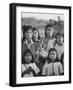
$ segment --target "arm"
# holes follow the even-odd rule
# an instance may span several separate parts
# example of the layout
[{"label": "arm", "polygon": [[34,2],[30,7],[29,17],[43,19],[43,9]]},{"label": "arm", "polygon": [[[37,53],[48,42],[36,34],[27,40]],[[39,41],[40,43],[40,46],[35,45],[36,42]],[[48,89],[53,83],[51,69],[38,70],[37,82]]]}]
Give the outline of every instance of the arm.
[{"label": "arm", "polygon": [[37,76],[37,73],[31,68],[33,67],[29,67],[29,71],[33,73],[34,76]]},{"label": "arm", "polygon": [[29,70],[28,69],[26,70],[23,72],[22,71],[21,77],[24,77],[25,74],[29,74]]},{"label": "arm", "polygon": [[61,63],[59,63],[59,75],[63,75],[64,73],[63,67]]}]

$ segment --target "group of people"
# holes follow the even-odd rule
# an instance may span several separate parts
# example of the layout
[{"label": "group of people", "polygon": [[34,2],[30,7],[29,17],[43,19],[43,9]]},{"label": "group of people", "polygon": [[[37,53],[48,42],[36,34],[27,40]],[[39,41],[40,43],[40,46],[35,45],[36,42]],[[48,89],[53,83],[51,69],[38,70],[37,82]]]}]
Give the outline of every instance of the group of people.
[{"label": "group of people", "polygon": [[45,26],[45,30],[44,31],[45,37],[43,38],[40,37],[39,31],[37,27],[33,27],[29,25],[24,25],[22,28],[23,32],[22,43],[22,58],[21,73],[21,77],[33,77],[37,76],[35,77],[40,76],[55,76],[64,75],[64,34],[59,32],[56,33],[54,37],[53,38],[54,29],[52,25],[50,24],[49,24]]}]

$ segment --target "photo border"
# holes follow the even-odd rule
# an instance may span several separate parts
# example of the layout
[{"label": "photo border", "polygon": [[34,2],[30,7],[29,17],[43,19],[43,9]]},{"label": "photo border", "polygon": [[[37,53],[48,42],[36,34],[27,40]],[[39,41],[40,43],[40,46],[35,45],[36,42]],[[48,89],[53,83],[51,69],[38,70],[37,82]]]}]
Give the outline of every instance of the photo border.
[{"label": "photo border", "polygon": [[[51,5],[47,5],[33,4],[27,4],[17,3],[14,3],[10,4],[10,42],[9,40],[10,44],[10,59],[9,68],[10,66],[9,73],[10,74],[9,77],[10,75],[9,80],[10,86],[16,87],[17,86],[29,86],[42,85],[46,85],[50,84],[48,85],[55,84],[62,84],[71,83],[71,7],[69,6],[61,6]],[[39,8],[37,7],[42,8],[46,8],[61,9],[68,9],[69,11],[69,81],[65,81],[53,82],[49,82],[35,83],[21,84],[16,84],[16,7],[35,7]]]}]

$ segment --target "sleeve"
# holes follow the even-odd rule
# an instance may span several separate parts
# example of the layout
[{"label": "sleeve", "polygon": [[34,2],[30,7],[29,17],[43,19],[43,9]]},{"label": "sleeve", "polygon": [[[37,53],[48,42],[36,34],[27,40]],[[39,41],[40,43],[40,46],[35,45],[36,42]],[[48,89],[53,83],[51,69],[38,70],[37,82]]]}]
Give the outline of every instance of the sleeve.
[{"label": "sleeve", "polygon": [[22,44],[22,57],[24,53],[27,48],[27,46],[25,42],[23,43]]},{"label": "sleeve", "polygon": [[40,70],[34,62],[33,67],[33,68],[36,74],[38,74],[39,71],[40,73]]},{"label": "sleeve", "polygon": [[59,72],[60,74],[64,73],[63,67],[61,63],[59,63]]},{"label": "sleeve", "polygon": [[47,69],[46,65],[43,66],[42,75],[46,75]]},{"label": "sleeve", "polygon": [[22,63],[21,68],[21,72],[23,73],[26,69],[24,65]]}]

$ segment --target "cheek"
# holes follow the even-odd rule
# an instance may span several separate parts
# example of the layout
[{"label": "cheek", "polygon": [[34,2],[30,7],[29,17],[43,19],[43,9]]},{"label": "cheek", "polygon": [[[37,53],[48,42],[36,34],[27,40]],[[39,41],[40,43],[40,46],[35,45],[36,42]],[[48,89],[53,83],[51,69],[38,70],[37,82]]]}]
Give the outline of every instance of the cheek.
[{"label": "cheek", "polygon": [[29,36],[32,37],[32,33],[29,33]]},{"label": "cheek", "polygon": [[26,32],[25,37],[28,38],[30,37],[28,32],[27,34]]},{"label": "cheek", "polygon": [[49,34],[49,31],[47,29],[46,34]]},{"label": "cheek", "polygon": [[61,38],[61,42],[63,42],[63,38]]},{"label": "cheek", "polygon": [[57,37],[57,42],[59,42],[60,41]]},{"label": "cheek", "polygon": [[25,33],[25,37],[27,37],[27,35],[29,34]]},{"label": "cheek", "polygon": [[32,59],[32,56],[30,56],[30,59]]},{"label": "cheek", "polygon": [[54,59],[56,59],[57,55],[54,55]]},{"label": "cheek", "polygon": [[49,55],[50,58],[52,58],[52,55]]},{"label": "cheek", "polygon": [[25,58],[25,61],[27,61],[27,57],[25,56],[24,60]]}]

